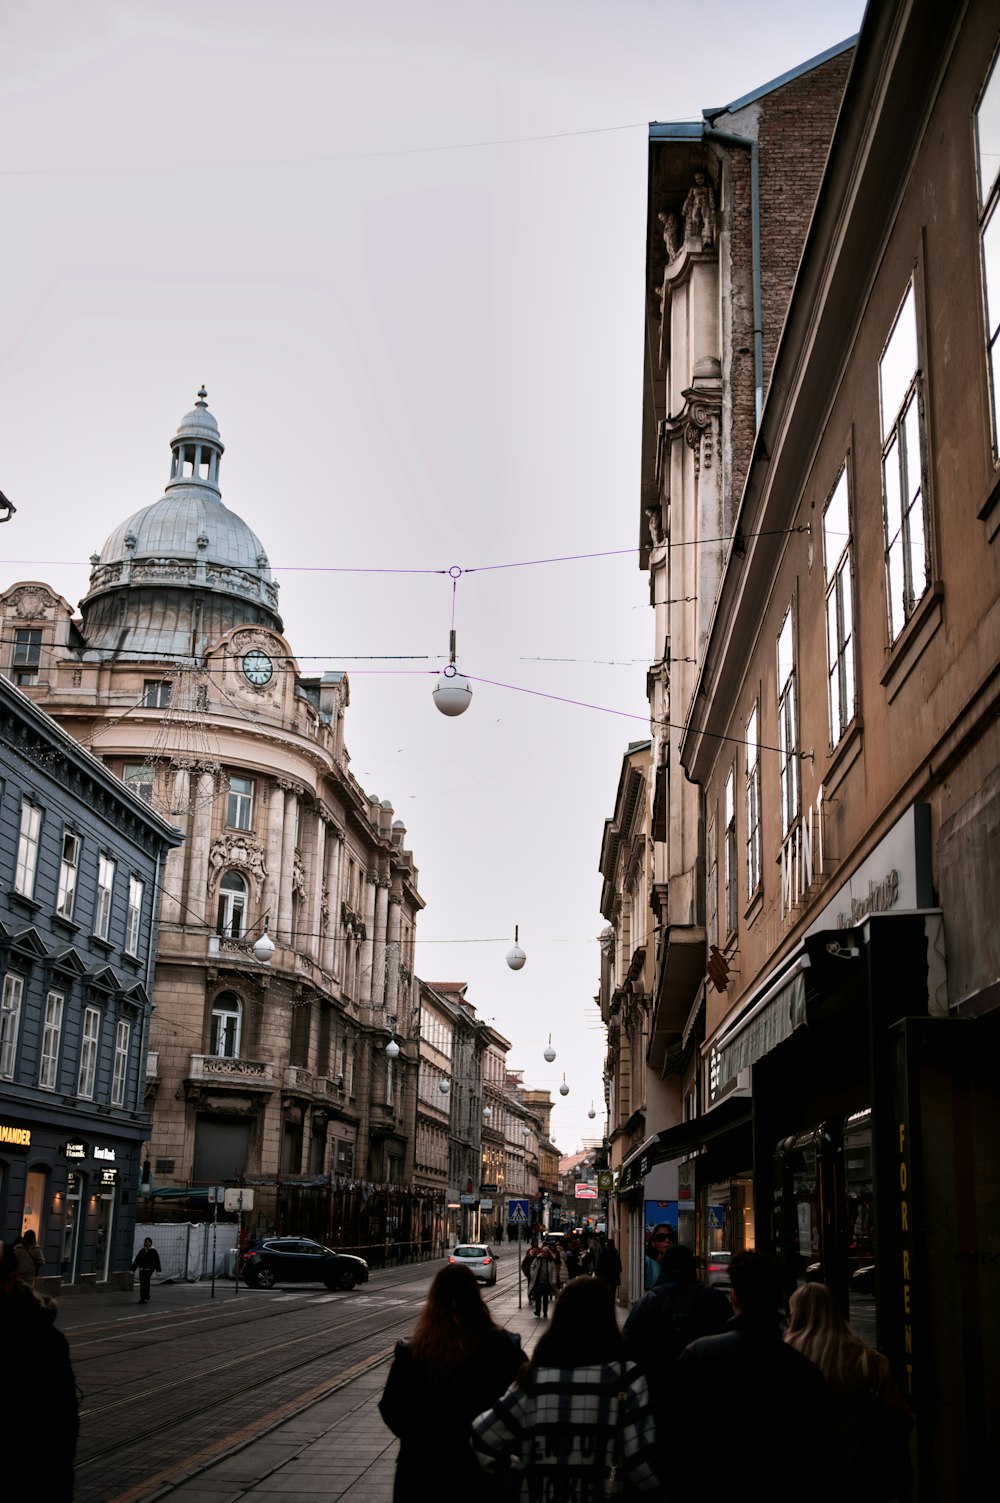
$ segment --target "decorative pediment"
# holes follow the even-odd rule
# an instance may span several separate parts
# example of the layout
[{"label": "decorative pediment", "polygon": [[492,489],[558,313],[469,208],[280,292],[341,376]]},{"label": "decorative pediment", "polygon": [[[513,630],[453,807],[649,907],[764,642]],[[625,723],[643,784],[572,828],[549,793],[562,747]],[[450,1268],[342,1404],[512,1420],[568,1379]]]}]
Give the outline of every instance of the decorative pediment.
[{"label": "decorative pediment", "polygon": [[115,971],[110,965],[100,964],[91,968],[87,972],[87,980],[90,987],[96,990],[111,993],[119,991],[121,987],[120,979]]},{"label": "decorative pediment", "polygon": [[30,925],[10,932],[2,925],[4,937],[0,937],[0,942],[9,945],[9,949],[30,960],[47,958],[48,952],[45,944],[35,927]]},{"label": "decorative pediment", "polygon": [[119,994],[119,1001],[122,1006],[144,1012],[150,1008],[150,998],[143,984],[138,981],[122,988]]},{"label": "decorative pediment", "polygon": [[212,848],[209,860],[210,871],[209,890],[214,891],[222,874],[227,870],[236,869],[247,874],[253,880],[256,896],[259,901],[267,870],[263,848],[252,835],[227,833],[217,839]]}]

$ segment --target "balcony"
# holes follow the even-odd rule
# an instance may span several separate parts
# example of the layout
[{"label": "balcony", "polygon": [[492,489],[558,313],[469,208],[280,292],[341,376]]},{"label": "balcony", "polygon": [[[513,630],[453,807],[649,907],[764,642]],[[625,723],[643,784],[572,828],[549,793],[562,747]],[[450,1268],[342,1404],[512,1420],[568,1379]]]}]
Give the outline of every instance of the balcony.
[{"label": "balcony", "polygon": [[324,1094],[320,1081],[313,1072],[305,1068],[287,1064],[284,1069],[282,1085],[284,1091],[297,1095],[306,1095],[311,1097],[317,1094]]},{"label": "balcony", "polygon": [[277,1084],[273,1066],[270,1062],[217,1056],[191,1055],[188,1081],[202,1085],[227,1086],[245,1090],[249,1087],[256,1090],[273,1091]]}]

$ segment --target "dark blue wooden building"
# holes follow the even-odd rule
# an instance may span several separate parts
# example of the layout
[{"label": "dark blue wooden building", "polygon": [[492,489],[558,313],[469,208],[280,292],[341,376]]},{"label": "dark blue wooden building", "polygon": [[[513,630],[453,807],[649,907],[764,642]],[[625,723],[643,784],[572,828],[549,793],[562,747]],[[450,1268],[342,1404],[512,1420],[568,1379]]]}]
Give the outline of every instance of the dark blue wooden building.
[{"label": "dark blue wooden building", "polygon": [[39,1280],[48,1291],[111,1283],[128,1274],[144,1143],[150,1132],[143,1100],[162,858],[182,837],[6,678],[0,676],[0,1235],[10,1242],[32,1227],[46,1259]]}]

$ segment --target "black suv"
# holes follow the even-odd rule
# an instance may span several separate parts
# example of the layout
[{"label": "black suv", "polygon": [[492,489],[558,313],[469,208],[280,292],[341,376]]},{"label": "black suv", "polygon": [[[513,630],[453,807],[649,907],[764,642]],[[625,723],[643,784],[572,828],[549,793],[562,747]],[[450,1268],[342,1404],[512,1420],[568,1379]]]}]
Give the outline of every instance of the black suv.
[{"label": "black suv", "polygon": [[248,1286],[258,1288],[273,1288],[277,1283],[300,1282],[321,1283],[331,1290],[349,1290],[369,1279],[368,1265],[361,1257],[337,1252],[309,1239],[290,1237],[268,1238],[245,1252],[240,1265],[240,1274]]}]

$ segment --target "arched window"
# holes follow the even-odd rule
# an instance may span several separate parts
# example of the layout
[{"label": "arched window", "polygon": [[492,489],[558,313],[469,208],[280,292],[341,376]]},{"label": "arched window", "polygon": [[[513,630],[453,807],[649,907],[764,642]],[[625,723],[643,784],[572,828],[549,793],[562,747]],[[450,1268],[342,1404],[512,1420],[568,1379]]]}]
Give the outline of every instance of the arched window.
[{"label": "arched window", "polygon": [[228,871],[220,881],[218,916],[218,932],[227,938],[242,939],[246,932],[247,896],[247,884],[241,876],[234,871]]},{"label": "arched window", "polygon": [[242,1012],[242,1005],[234,993],[223,993],[214,1001],[212,1015],[212,1029],[210,1051],[212,1056],[224,1058],[239,1058]]}]

